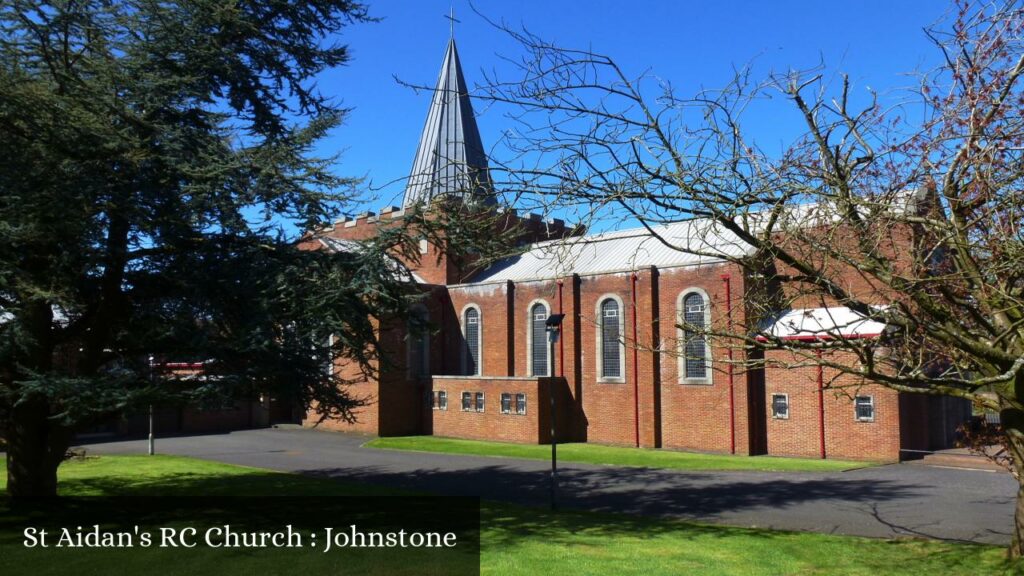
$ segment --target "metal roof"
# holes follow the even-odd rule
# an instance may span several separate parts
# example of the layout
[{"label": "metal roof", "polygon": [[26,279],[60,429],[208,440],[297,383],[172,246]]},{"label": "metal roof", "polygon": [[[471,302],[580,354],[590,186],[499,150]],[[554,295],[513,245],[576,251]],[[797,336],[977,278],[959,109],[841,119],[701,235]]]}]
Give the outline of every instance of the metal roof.
[{"label": "metal roof", "polygon": [[[359,252],[362,248],[362,244],[358,241],[341,239],[329,237],[322,237],[317,238],[323,247],[332,252],[349,253]],[[393,271],[399,279],[406,281],[411,281],[418,284],[429,284],[423,278],[400,263],[397,259],[392,257],[391,262]]]},{"label": "metal roof", "polygon": [[885,328],[885,324],[867,318],[847,307],[827,307],[823,308],[797,309],[786,311],[769,324],[765,331],[766,334],[785,340],[811,340],[841,338],[845,339],[856,338],[867,338],[879,336]]},{"label": "metal roof", "polygon": [[448,44],[438,81],[435,89],[405,191],[403,207],[427,202],[438,196],[456,196],[490,204],[496,203],[489,174],[487,160],[483,147],[453,37]]},{"label": "metal roof", "polygon": [[738,257],[750,253],[750,247],[729,232],[709,220],[696,219],[650,228],[641,228],[537,243],[529,246],[523,254],[500,260],[470,279],[470,283],[537,280],[559,278],[573,273],[582,275],[623,272],[655,266],[665,268],[724,262],[725,256]]},{"label": "metal roof", "polygon": [[345,253],[358,251],[361,247],[359,242],[352,240],[334,238],[325,236],[318,238],[319,242],[330,251]]}]

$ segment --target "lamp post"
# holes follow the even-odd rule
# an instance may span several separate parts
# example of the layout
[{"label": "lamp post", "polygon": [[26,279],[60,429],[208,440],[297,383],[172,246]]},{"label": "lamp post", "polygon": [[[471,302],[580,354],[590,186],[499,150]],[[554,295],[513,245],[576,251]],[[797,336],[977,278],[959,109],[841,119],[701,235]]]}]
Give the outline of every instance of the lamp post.
[{"label": "lamp post", "polygon": [[551,314],[545,322],[545,329],[548,335],[550,350],[549,354],[551,369],[549,375],[549,387],[548,392],[550,400],[551,446],[550,498],[550,509],[553,511],[557,510],[557,455],[556,396],[553,381],[555,370],[555,345],[558,341],[561,329],[561,324],[564,318],[565,314]]},{"label": "lamp post", "polygon": [[[148,455],[155,455],[154,436],[154,421],[153,406],[150,402],[148,413]],[[149,373],[150,385],[152,386],[155,378],[154,369],[154,358],[152,354],[148,357],[149,363]]]}]

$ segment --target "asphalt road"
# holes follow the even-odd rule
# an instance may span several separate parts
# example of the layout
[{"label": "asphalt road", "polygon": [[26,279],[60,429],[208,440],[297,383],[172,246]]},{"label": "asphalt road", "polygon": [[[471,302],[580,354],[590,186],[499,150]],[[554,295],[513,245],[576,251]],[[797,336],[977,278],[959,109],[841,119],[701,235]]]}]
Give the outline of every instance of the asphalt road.
[{"label": "asphalt road", "polygon": [[[879,537],[913,536],[1004,545],[1010,540],[1016,483],[1008,474],[902,464],[833,473],[692,472],[559,463],[560,501],[564,507],[672,517],[732,525]],[[368,437],[311,430],[266,429],[157,439],[157,453],[185,455],[210,460],[448,494],[471,495],[529,505],[547,506],[549,463],[541,461],[389,451],[361,447]],[[100,454],[145,454],[145,439],[87,444],[88,452]]]}]

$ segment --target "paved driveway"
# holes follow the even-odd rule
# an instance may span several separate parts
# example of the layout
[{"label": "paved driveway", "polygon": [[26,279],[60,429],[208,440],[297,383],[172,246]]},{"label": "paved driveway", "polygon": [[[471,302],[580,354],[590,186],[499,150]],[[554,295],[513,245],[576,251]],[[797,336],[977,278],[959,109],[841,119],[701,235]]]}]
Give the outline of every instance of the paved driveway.
[{"label": "paved driveway", "polygon": [[[834,473],[691,472],[562,463],[560,467],[560,496],[563,507],[665,516],[727,524],[878,537],[911,536],[1001,544],[1009,543],[1016,483],[1008,474],[910,465],[894,465]],[[264,429],[211,435],[157,438],[157,452],[192,456],[216,461],[450,494],[466,494],[530,505],[548,504],[548,463],[540,461],[388,451],[360,447],[366,437],[320,431]],[[144,439],[90,444],[88,451],[105,454],[146,453]]]}]

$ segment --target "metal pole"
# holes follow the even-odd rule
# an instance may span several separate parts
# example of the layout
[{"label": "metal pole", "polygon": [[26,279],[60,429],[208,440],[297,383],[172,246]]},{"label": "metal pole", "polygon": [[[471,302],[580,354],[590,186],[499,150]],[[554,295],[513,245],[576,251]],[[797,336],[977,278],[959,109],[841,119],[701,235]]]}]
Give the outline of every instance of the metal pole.
[{"label": "metal pole", "polygon": [[637,285],[638,275],[634,272],[632,275],[631,292],[632,308],[632,316],[633,380],[634,420],[635,445],[638,449],[641,444],[640,440],[639,403],[639,376],[638,347],[637,343],[638,339],[637,298]]},{"label": "metal pole", "polygon": [[[564,341],[559,338],[559,375],[564,378]],[[558,314],[564,314],[563,305],[563,281],[559,279],[557,283],[558,287],[558,297],[559,307]],[[551,376],[555,375],[554,370]]]},{"label": "metal pole", "polygon": [[[550,417],[551,425],[551,472],[550,495],[550,508],[553,512],[557,510],[557,455],[556,416],[556,404],[554,380],[554,370],[552,369],[552,375],[549,379],[549,385],[550,407],[551,413]],[[556,338],[552,337],[550,344],[552,368],[554,363],[555,342]],[[552,331],[552,336],[558,332]]]},{"label": "metal pole", "polygon": [[[735,455],[736,451],[735,397],[733,349],[730,343],[727,350],[728,366],[729,405],[730,427],[730,453]],[[732,311],[731,288],[730,274],[722,274],[720,278],[724,281],[726,303],[728,330],[730,334],[733,327]]]},{"label": "metal pole", "polygon": [[820,347],[817,351],[817,357],[818,361],[817,370],[819,423],[820,459],[826,459],[825,417],[825,410],[823,396],[823,391],[824,383],[823,378],[822,353]]},{"label": "metal pole", "polygon": [[[148,455],[155,455],[154,436],[154,418],[153,405],[149,403],[148,424]],[[153,360],[153,356],[149,355],[149,372],[150,382],[152,386],[154,379]]]}]

